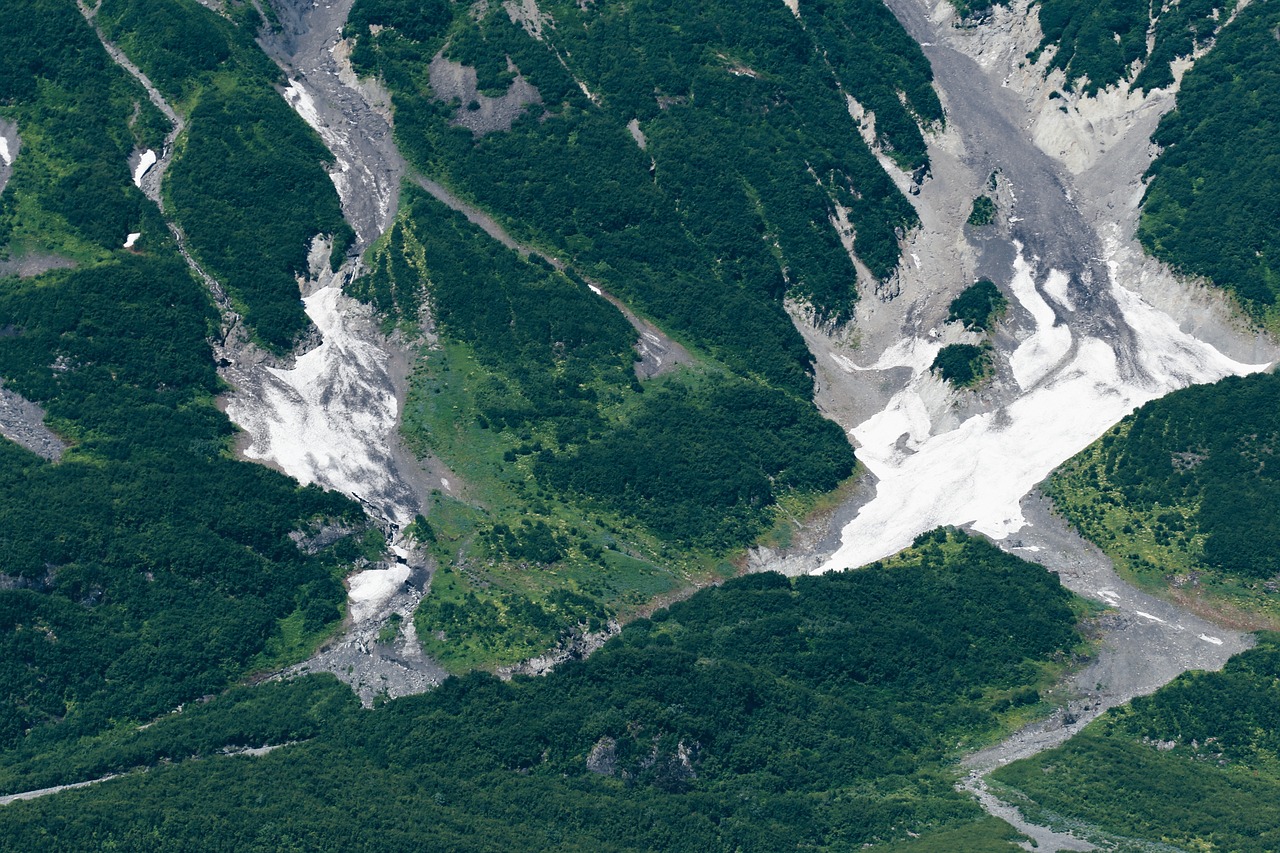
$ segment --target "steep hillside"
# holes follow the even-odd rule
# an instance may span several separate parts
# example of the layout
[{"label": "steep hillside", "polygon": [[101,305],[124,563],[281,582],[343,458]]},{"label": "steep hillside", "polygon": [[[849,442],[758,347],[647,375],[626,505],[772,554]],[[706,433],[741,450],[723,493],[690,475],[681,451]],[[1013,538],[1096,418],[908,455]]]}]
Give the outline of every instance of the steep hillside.
[{"label": "steep hillside", "polygon": [[[582,616],[573,607],[558,614],[548,595],[565,588],[609,614],[692,579],[731,570],[721,561],[781,520],[788,525],[852,472],[853,454],[838,430],[814,412],[811,357],[785,306],[830,326],[849,322],[860,291],[875,292],[900,266],[899,242],[918,220],[893,178],[917,186],[929,170],[921,128],[941,128],[942,112],[920,50],[878,2],[841,3],[796,14],[780,3],[740,6],[511,4],[470,8],[442,3],[419,6],[358,0],[344,31],[356,69],[380,79],[390,90],[398,142],[427,192],[407,190],[398,223],[372,251],[368,274],[349,288],[403,328],[413,328],[425,306],[438,342],[424,350],[409,393],[403,430],[412,445],[443,460],[465,480],[476,520],[436,538],[438,557],[460,568],[420,615],[418,627],[438,655],[468,661],[513,662],[530,651],[527,612],[568,629]],[[679,357],[648,356],[653,341]],[[643,361],[632,374],[633,346]]]},{"label": "steep hillside", "polygon": [[[6,269],[0,284],[0,371],[6,389],[40,405],[66,449],[45,459],[6,441],[0,445],[0,747],[12,755],[39,755],[53,745],[147,719],[224,688],[254,669],[299,659],[340,621],[345,598],[342,578],[367,551],[366,521],[352,501],[314,488],[304,489],[274,471],[233,460],[234,428],[214,403],[220,387],[208,344],[219,323],[205,290],[188,269],[156,208],[130,180],[130,155],[138,148],[161,145],[163,118],[133,79],[117,68],[73,4],[48,0],[0,16],[9,69],[25,69],[25,77],[7,77],[3,111],[23,139],[3,198]],[[373,556],[380,552],[381,536],[375,530]],[[323,527],[334,535],[311,539]]]},{"label": "steep hillside", "polygon": [[236,309],[260,341],[278,351],[288,350],[310,325],[298,299],[297,274],[306,272],[308,242],[317,232],[334,236],[334,261],[340,259],[353,236],[324,167],[332,167],[333,157],[275,90],[283,77],[254,41],[262,21],[250,3],[230,3],[225,18],[191,0],[158,4],[124,0],[102,0],[93,21],[145,74],[185,120],[185,131],[175,140],[172,165],[163,188],[164,198],[202,265],[225,286]]},{"label": "steep hillside", "polygon": [[1280,295],[1280,275],[1274,259],[1280,245],[1280,223],[1275,206],[1277,180],[1273,166],[1280,154],[1280,144],[1270,129],[1277,120],[1277,103],[1280,92],[1280,57],[1276,56],[1274,32],[1280,23],[1280,10],[1269,3],[1256,3],[1246,6],[1218,38],[1214,48],[1186,74],[1179,92],[1177,109],[1164,118],[1152,140],[1163,149],[1149,171],[1139,236],[1147,250],[1186,275],[1201,276],[1236,295],[1256,319],[1264,320],[1271,329],[1277,328],[1276,298]]},{"label": "steep hillside", "polygon": [[1109,843],[1151,845],[1261,853],[1278,846],[1280,769],[1276,761],[1280,666],[1280,637],[1267,633],[1257,648],[1232,659],[1221,673],[1188,673],[1153,695],[1105,715],[1065,746],[995,772],[994,778],[1028,800],[1017,799],[1024,810],[1047,821],[1081,827]]},{"label": "steep hillside", "polygon": [[[984,851],[1014,850],[1017,836],[954,790],[949,760],[962,745],[980,742],[1037,710],[1041,690],[1068,661],[1077,642],[1070,598],[1051,575],[974,539],[938,532],[894,564],[791,582],[773,573],[737,579],[633,624],[588,660],[573,662],[545,677],[503,683],[485,674],[453,679],[434,692],[362,713],[344,687],[314,679],[235,694],[64,756],[62,764],[85,775],[149,764],[155,768],[69,794],[0,808],[0,834],[14,846],[68,849],[92,843],[191,849],[334,849],[778,850],[798,845],[854,849],[876,841],[967,842]],[[257,759],[218,757],[219,749],[287,741],[303,740]],[[60,781],[34,765],[15,769],[33,783]]]},{"label": "steep hillside", "polygon": [[1268,466],[1280,436],[1280,378],[1272,374],[1223,381],[1215,385],[1188,389],[1146,405],[1056,472],[1046,489],[1061,510],[1085,535],[1102,546],[1127,574],[1147,586],[1169,589],[1176,598],[1211,609],[1219,603],[1258,613],[1265,623],[1274,624],[1278,614],[1276,549],[1280,539],[1275,523],[1280,504],[1275,471]]}]

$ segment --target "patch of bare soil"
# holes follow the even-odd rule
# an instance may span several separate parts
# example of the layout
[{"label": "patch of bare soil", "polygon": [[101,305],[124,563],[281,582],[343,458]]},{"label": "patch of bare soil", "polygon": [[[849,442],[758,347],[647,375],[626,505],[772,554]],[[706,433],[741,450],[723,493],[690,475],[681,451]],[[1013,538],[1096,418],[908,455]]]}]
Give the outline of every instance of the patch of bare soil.
[{"label": "patch of bare soil", "polygon": [[430,84],[437,98],[447,103],[456,100],[459,104],[455,114],[454,123],[470,130],[477,138],[493,132],[509,131],[514,121],[527,111],[528,107],[543,104],[539,91],[521,75],[516,67],[508,59],[509,71],[516,73],[505,94],[495,97],[484,94],[479,90],[477,73],[474,68],[446,59],[441,51],[434,57],[430,65]]}]

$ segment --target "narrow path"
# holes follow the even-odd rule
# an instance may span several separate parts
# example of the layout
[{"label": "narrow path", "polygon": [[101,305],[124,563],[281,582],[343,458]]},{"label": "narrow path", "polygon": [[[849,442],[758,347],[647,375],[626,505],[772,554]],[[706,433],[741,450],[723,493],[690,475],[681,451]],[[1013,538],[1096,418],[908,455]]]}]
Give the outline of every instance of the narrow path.
[{"label": "narrow path", "polygon": [[30,800],[64,791],[87,787],[117,778],[122,774],[112,774],[95,779],[7,795],[0,797],[0,807],[6,806],[14,802]]},{"label": "narrow path", "polygon": [[[583,276],[584,280],[593,293],[608,301],[619,310],[639,335],[635,348],[641,359],[635,369],[641,378],[648,378],[669,372],[679,365],[692,365],[696,360],[687,350],[652,323],[638,316],[621,300],[601,287],[598,282]],[[536,256],[563,272],[568,267],[563,260],[515,240],[505,229],[488,214],[461,199],[437,182],[415,173],[411,179],[428,193],[449,208],[459,213],[499,243],[525,257]]]}]

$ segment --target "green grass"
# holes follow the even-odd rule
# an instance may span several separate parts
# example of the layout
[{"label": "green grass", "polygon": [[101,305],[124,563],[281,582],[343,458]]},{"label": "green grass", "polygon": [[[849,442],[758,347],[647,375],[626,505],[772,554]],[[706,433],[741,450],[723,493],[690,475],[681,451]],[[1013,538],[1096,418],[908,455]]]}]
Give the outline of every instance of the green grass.
[{"label": "green grass", "polygon": [[[733,567],[703,554],[679,554],[606,510],[576,506],[539,485],[532,473],[534,453],[522,452],[509,462],[505,454],[534,447],[542,440],[535,430],[501,432],[481,425],[476,395],[497,379],[464,343],[445,341],[438,348],[422,350],[412,379],[402,429],[412,449],[442,458],[460,479],[465,501],[436,491],[425,516],[435,541],[428,547],[441,567],[414,622],[425,649],[453,672],[511,664],[546,651],[567,633],[579,629],[582,612],[555,604],[555,594],[564,591],[591,600],[603,617],[636,613],[650,601],[678,589],[735,573]],[[506,558],[492,546],[491,534],[499,524],[518,532],[523,524],[543,523],[564,546],[565,557],[552,566],[530,565]],[[540,627],[520,622],[530,604],[550,614],[550,622]],[[449,616],[463,610],[461,622]]]},{"label": "green grass", "polygon": [[[1180,501],[1143,506],[1125,499],[1123,492],[1108,477],[1104,443],[1100,440],[1061,466],[1043,486],[1059,511],[1086,537],[1103,549],[1124,579],[1147,592],[1174,599],[1197,610],[1252,627],[1280,625],[1280,599],[1265,581],[1217,572],[1204,563],[1204,547],[1209,534],[1198,527],[1199,500],[1187,496]],[[1112,433],[1114,441],[1124,441],[1129,424],[1122,424]]]},{"label": "green grass", "polygon": [[1017,845],[1024,837],[1002,820],[992,817],[986,817],[975,822],[933,833],[926,834],[919,838],[875,847],[877,851],[885,853],[966,853],[970,851],[988,853],[1012,853],[1025,849]]}]

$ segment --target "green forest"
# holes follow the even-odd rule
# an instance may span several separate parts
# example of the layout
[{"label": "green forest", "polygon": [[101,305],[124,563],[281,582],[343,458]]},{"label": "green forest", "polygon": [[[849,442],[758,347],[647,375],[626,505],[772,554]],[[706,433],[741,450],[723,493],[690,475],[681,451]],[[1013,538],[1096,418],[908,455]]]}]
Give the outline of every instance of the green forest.
[{"label": "green forest", "polygon": [[[782,4],[594,4],[585,12],[570,2],[543,4],[556,23],[536,40],[496,5],[478,20],[431,5],[425,10],[359,0],[350,20],[361,68],[384,79],[395,97],[397,139],[412,165],[497,217],[513,235],[570,262],[678,338],[707,351],[740,375],[754,375],[806,399],[811,392],[810,357],[781,306],[786,294],[807,303],[824,319],[847,321],[857,296],[856,273],[830,222],[837,203],[847,208],[858,235],[855,251],[876,277],[889,277],[899,262],[898,238],[917,223],[913,210],[857,136],[842,89],[876,112],[881,144],[906,169],[928,168],[919,124],[937,125],[943,116],[922,53],[879,2],[843,0],[815,10],[802,28]],[[478,134],[457,125],[455,118],[466,106],[433,98],[426,66],[442,48],[446,57],[476,69],[481,94],[504,94],[516,70],[537,89],[542,103],[528,106],[508,130]],[[626,127],[634,119],[644,140],[643,149]]]},{"label": "green forest", "polygon": [[[842,207],[858,230],[855,252],[877,278],[891,276],[900,259],[899,241],[916,223],[915,212],[856,135],[844,93],[876,112],[880,147],[904,169],[923,176],[929,167],[921,130],[940,126],[942,114],[923,55],[879,2],[842,2],[815,8],[802,27],[783,5],[759,3],[748,27],[741,7],[654,3],[544,6],[556,24],[532,32],[498,7],[476,16],[444,3],[422,5],[358,0],[346,28],[359,70],[378,75],[393,93],[398,143],[416,170],[494,216],[515,239],[566,266],[563,270],[506,249],[426,194],[408,187],[397,224],[372,252],[368,273],[349,289],[403,329],[417,321],[421,304],[429,305],[441,343],[424,351],[413,379],[403,430],[413,445],[446,461],[472,486],[472,505],[429,524],[439,558],[452,566],[416,620],[429,650],[455,669],[517,660],[577,628],[635,608],[654,594],[734,571],[725,560],[763,534],[780,533],[855,470],[847,438],[812,407],[812,359],[782,305],[787,297],[812,307],[819,321],[846,322],[858,297],[856,271],[831,222]],[[636,331],[590,287],[607,289],[693,352],[696,365],[640,382],[633,369]],[[510,92],[517,75],[538,90],[508,126],[462,127],[458,117]],[[467,104],[434,97],[429,66],[436,55],[476,70],[477,92]]]},{"label": "green forest", "polygon": [[[233,427],[214,405],[220,386],[207,344],[218,323],[207,295],[182,262],[158,212],[131,183],[126,157],[135,145],[155,145],[161,132],[142,89],[115,67],[73,4],[49,0],[34,14],[0,14],[0,32],[13,67],[25,69],[18,83],[6,78],[2,112],[17,122],[25,144],[4,197],[5,250],[11,258],[31,252],[56,254],[75,265],[26,279],[0,278],[0,373],[7,387],[45,406],[49,424],[70,446],[56,465],[5,441],[0,447],[0,763],[36,761],[63,745],[146,720],[223,689],[253,671],[302,658],[340,621],[346,599],[342,579],[357,561],[371,556],[362,511],[344,497],[297,485],[271,470],[232,459]],[[325,520],[342,525],[352,534],[319,554],[304,554],[289,536]],[[119,248],[130,229],[146,235],[131,252]],[[374,530],[372,556],[380,551],[383,537]]]},{"label": "green forest", "polygon": [[[963,343],[950,344],[941,348],[930,366],[941,378],[959,388],[971,388],[980,384],[991,374],[993,367],[990,338],[994,326],[1007,310],[1008,302],[995,284],[988,279],[981,279],[968,287],[950,303],[947,321],[960,323],[967,331],[984,333],[984,338],[979,344]],[[969,225],[982,225],[988,222],[975,223],[971,215]],[[975,214],[979,212],[979,204],[975,201]],[[989,213],[994,217],[994,202]]]},{"label": "green forest", "polygon": [[1011,791],[1028,817],[1090,828],[1100,841],[1157,841],[1185,850],[1224,850],[1259,853],[1280,847],[1280,695],[1280,634],[1262,634],[1257,647],[1230,660],[1221,673],[1187,672],[1152,696],[1136,698],[1130,704],[1107,713],[1061,747],[995,771],[993,778]]},{"label": "green forest", "polygon": [[1280,23],[1280,10],[1267,2],[1246,6],[1217,40],[1214,48],[1184,76],[1175,109],[1163,118],[1152,140],[1163,150],[1150,169],[1138,236],[1148,252],[1185,274],[1202,277],[1238,296],[1253,315],[1275,329],[1280,277],[1275,258],[1280,241],[1280,219],[1275,208],[1275,163],[1280,155],[1280,146],[1270,129],[1277,120],[1277,95],[1280,91],[1280,58],[1275,54],[1273,32]]},{"label": "green forest", "polygon": [[[1235,0],[1190,0],[1154,7],[1144,0],[1103,0],[1093,3],[1081,3],[1076,0],[1042,0],[1036,5],[1044,40],[1028,58],[1034,61],[1046,50],[1053,52],[1048,68],[1064,70],[1067,88],[1091,95],[1116,83],[1127,82],[1144,93],[1173,84],[1172,62],[1208,45],[1235,6]],[[1135,63],[1141,63],[1141,70],[1133,77]]]},{"label": "green forest", "polygon": [[227,289],[235,307],[260,342],[278,351],[288,350],[309,325],[300,301],[296,275],[305,271],[309,240],[319,232],[335,237],[334,260],[339,259],[355,236],[341,213],[336,191],[326,172],[334,159],[316,135],[274,90],[284,83],[283,75],[254,42],[262,20],[249,3],[229,3],[234,14],[223,17],[191,0],[102,0],[96,19],[106,35],[123,49],[187,121],[163,191],[197,258]]},{"label": "green forest", "polygon": [[457,565],[436,583],[417,620],[421,637],[446,636],[426,643],[431,652],[451,666],[514,662],[551,646],[562,632],[628,608],[692,579],[732,570],[721,558],[770,529],[781,516],[813,502],[853,473],[854,455],[840,428],[785,392],[711,364],[640,382],[634,370],[636,331],[613,305],[594,293],[579,275],[509,250],[420,189],[407,188],[396,225],[371,254],[370,271],[349,288],[393,318],[417,317],[420,303],[429,305],[440,343],[423,349],[405,412],[403,430],[414,446],[442,458],[471,484],[476,505],[468,510],[440,500],[425,520],[441,563]]},{"label": "green forest", "polygon": [[[987,741],[1021,719],[1080,649],[1071,599],[1052,575],[975,539],[939,530],[887,565],[794,580],[768,573],[732,580],[636,622],[589,659],[567,663],[546,677],[503,681],[478,673],[450,680],[433,692],[362,711],[347,687],[320,677],[232,692],[138,730],[70,748],[62,762],[81,776],[146,767],[95,787],[0,809],[0,836],[15,848],[60,850],[113,845],[131,849],[779,850],[799,845],[849,849],[882,842],[910,842],[886,849],[929,850],[935,839],[967,839],[973,849],[1014,851],[1017,836],[953,788],[956,751]],[[225,748],[296,742],[260,758],[219,756]]]},{"label": "green forest", "polygon": [[1276,548],[1280,541],[1280,481],[1267,466],[1280,440],[1280,375],[1260,374],[1186,389],[1143,406],[1076,457],[1064,464],[1045,485],[1058,508],[1089,538],[1098,543],[1127,575],[1140,583],[1194,598],[1204,595],[1227,604],[1236,604],[1274,621],[1280,608],[1271,580],[1280,572]]}]

